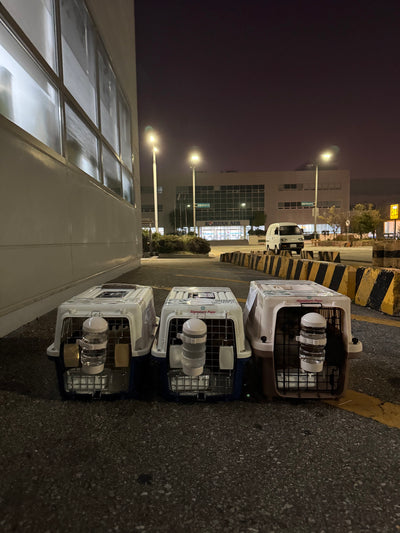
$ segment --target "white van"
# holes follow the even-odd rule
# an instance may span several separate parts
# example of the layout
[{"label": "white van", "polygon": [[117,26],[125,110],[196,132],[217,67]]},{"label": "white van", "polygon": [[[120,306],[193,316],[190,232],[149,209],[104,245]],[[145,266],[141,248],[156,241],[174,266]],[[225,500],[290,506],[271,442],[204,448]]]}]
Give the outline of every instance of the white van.
[{"label": "white van", "polygon": [[277,253],[281,250],[294,250],[299,254],[304,245],[304,237],[302,229],[297,224],[290,222],[273,223],[268,227],[266,235],[266,244],[267,250],[271,250]]}]

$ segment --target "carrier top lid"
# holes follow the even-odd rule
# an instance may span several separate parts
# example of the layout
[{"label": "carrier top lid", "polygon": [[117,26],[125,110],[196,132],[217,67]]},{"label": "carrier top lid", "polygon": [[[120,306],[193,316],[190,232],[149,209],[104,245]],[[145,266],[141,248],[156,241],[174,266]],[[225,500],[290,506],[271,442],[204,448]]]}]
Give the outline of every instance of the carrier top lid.
[{"label": "carrier top lid", "polygon": [[264,297],[294,297],[298,298],[305,297],[323,297],[348,298],[343,295],[333,290],[323,286],[315,282],[306,280],[257,280],[251,282],[251,286],[261,292]]},{"label": "carrier top lid", "polygon": [[226,287],[176,287],[172,288],[166,300],[164,305],[169,306],[179,306],[183,305],[196,307],[197,306],[210,306],[222,308],[232,306],[238,306],[238,303],[231,289]]}]

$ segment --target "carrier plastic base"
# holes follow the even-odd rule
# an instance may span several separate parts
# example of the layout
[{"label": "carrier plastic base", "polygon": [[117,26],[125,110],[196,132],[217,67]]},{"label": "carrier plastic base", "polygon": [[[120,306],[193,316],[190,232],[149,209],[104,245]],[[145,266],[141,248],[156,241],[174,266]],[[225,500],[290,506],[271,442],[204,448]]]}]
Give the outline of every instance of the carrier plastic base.
[{"label": "carrier plastic base", "polygon": [[262,389],[263,394],[269,399],[277,398],[314,399],[336,399],[342,396],[346,391],[348,379],[347,360],[342,363],[340,367],[333,365],[325,365],[323,371],[319,373],[311,373],[305,372],[298,368],[275,369],[273,357],[265,357],[265,353],[260,357],[255,352],[256,365],[259,375],[261,375]]},{"label": "carrier plastic base", "polygon": [[235,368],[232,372],[221,371],[220,373],[210,372],[205,367],[203,374],[197,377],[186,376],[180,369],[169,369],[166,361],[162,359],[153,358],[158,367],[158,371],[160,384],[161,393],[165,399],[175,401],[228,401],[240,399],[242,392],[243,372],[246,365],[250,359],[244,359],[238,360]]},{"label": "carrier plastic base", "polygon": [[61,398],[67,400],[89,400],[135,398],[141,399],[147,396],[148,392],[147,380],[149,363],[147,355],[133,358],[129,367],[123,368],[105,368],[100,374],[85,374],[81,367],[71,368],[65,368],[61,359],[48,357],[55,362],[59,390]]}]

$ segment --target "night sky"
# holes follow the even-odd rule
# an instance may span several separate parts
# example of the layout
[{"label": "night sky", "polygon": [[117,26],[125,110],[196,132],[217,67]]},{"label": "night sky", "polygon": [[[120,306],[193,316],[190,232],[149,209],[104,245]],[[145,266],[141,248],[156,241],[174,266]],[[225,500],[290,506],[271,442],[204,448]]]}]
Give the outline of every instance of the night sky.
[{"label": "night sky", "polygon": [[151,183],[151,152],[144,139],[145,127],[152,126],[160,135],[160,153],[158,159],[159,182],[174,175],[190,174],[188,154],[193,146],[201,151],[203,161],[199,169],[214,172],[225,170],[252,171],[273,171],[294,170],[331,145],[341,148],[337,158],[338,168],[350,170],[352,179],[400,178],[400,1],[318,0],[135,0],[139,122],[142,183]]}]

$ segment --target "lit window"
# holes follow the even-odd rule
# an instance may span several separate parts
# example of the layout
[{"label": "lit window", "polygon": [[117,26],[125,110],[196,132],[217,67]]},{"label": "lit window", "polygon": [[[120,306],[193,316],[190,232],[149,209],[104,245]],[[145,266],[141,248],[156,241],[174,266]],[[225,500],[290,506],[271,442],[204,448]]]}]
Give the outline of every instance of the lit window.
[{"label": "lit window", "polygon": [[57,71],[54,9],[54,0],[2,0],[2,2],[11,15],[36,47],[54,71]]},{"label": "lit window", "polygon": [[0,72],[0,113],[48,146],[61,153],[60,115],[59,98],[58,92],[41,69],[4,25],[0,22],[0,55],[1,59]]},{"label": "lit window", "polygon": [[61,0],[61,9],[62,48],[63,56],[64,84],[93,122],[97,125],[96,74],[95,45],[95,31],[92,22],[86,9],[83,3],[76,0]]},{"label": "lit window", "polygon": [[69,161],[94,178],[99,180],[98,157],[98,144],[96,136],[91,131],[77,116],[67,104],[66,108],[67,156]]}]

